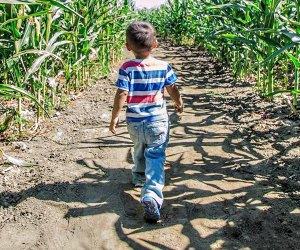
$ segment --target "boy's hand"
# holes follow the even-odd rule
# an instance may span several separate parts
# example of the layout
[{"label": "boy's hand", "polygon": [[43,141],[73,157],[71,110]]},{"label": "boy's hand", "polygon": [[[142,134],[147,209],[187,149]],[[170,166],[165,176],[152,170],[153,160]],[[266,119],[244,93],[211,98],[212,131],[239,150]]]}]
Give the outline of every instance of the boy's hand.
[{"label": "boy's hand", "polygon": [[182,105],[174,104],[174,106],[177,111],[177,112],[182,113],[183,111],[183,105],[181,104]]},{"label": "boy's hand", "polygon": [[176,110],[180,113],[184,112],[183,111],[183,102],[180,94],[178,89],[175,84],[173,84],[169,86],[166,86],[166,89],[168,93],[174,102],[175,103],[174,106]]},{"label": "boy's hand", "polygon": [[116,134],[116,128],[120,127],[119,126],[119,117],[115,117],[117,118],[112,119],[110,123],[109,130],[111,132],[114,134]]}]

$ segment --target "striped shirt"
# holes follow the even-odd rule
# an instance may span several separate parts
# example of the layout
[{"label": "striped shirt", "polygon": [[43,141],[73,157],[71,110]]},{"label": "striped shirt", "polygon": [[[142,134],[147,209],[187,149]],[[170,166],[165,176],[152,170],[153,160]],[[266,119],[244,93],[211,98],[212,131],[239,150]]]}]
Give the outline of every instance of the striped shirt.
[{"label": "striped shirt", "polygon": [[123,64],[119,70],[119,75],[116,85],[119,89],[128,90],[126,118],[128,122],[144,122],[162,120],[168,119],[168,118],[164,93],[164,87],[174,84],[177,78],[169,64],[163,61],[152,58],[147,59],[134,59]]}]

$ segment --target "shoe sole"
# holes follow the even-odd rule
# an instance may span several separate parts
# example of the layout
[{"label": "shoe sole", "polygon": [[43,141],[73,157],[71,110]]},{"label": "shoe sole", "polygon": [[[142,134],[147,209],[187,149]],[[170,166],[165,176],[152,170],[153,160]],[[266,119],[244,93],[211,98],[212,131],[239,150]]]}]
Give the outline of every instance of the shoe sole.
[{"label": "shoe sole", "polygon": [[152,199],[146,199],[142,202],[145,209],[144,218],[147,222],[152,222],[156,223],[160,218],[160,216],[158,208],[156,202]]},{"label": "shoe sole", "polygon": [[132,185],[134,185],[134,187],[143,187],[145,185],[142,183],[137,183]]}]

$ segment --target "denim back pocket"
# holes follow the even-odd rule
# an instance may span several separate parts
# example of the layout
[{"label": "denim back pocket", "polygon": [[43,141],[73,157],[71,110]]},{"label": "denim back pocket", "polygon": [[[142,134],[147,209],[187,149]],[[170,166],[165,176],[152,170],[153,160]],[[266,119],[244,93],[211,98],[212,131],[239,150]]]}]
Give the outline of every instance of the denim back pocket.
[{"label": "denim back pocket", "polygon": [[157,122],[153,122],[149,124],[146,128],[145,132],[146,134],[145,135],[147,143],[149,146],[153,145],[155,145],[153,146],[160,145],[166,142],[168,135],[168,122],[166,121],[159,121]]}]

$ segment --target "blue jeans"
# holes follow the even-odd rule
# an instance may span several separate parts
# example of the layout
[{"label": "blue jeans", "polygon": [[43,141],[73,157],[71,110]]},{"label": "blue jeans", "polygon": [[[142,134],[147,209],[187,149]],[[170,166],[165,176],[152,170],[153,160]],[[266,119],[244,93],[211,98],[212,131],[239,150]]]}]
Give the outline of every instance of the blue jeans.
[{"label": "blue jeans", "polygon": [[140,178],[145,178],[145,183],[141,192],[141,199],[146,196],[154,197],[160,208],[163,202],[163,195],[162,191],[165,182],[164,163],[166,159],[165,151],[169,140],[169,125],[167,119],[162,121],[144,122],[128,122],[127,124],[129,133],[134,145],[134,162],[135,164],[132,170],[133,182],[137,181]]}]

